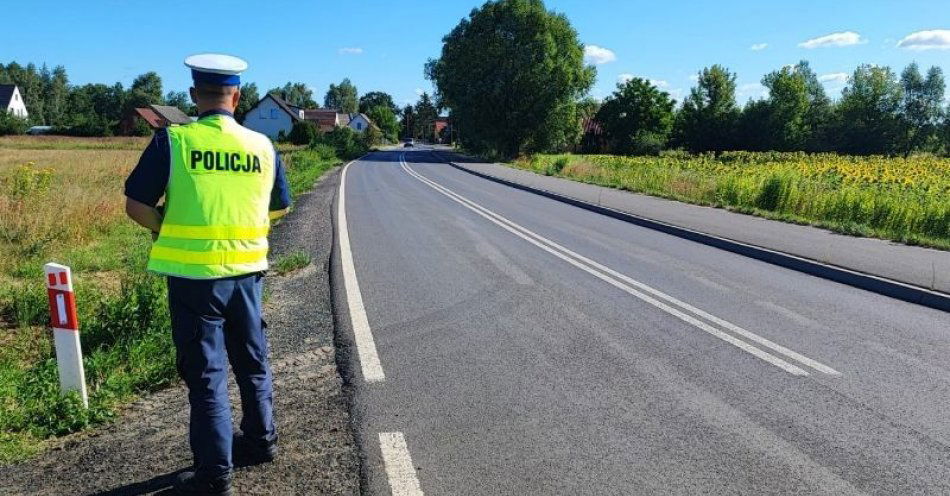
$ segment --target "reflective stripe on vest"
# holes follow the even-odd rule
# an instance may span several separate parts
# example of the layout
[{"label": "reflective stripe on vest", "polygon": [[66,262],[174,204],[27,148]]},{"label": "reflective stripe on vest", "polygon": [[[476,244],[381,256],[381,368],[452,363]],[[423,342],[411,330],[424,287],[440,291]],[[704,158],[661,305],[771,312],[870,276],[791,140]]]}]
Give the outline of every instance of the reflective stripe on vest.
[{"label": "reflective stripe on vest", "polygon": [[209,279],[235,276],[266,270],[267,264],[270,196],[274,181],[274,147],[267,137],[244,128],[229,117],[216,115],[203,118],[193,123],[168,128],[171,162],[163,225],[150,253],[148,268],[154,272],[193,279]]},{"label": "reflective stripe on vest", "polygon": [[171,225],[163,223],[161,227],[161,234],[168,237],[186,239],[248,240],[266,238],[269,231],[269,226],[252,227],[230,226],[203,226]]}]

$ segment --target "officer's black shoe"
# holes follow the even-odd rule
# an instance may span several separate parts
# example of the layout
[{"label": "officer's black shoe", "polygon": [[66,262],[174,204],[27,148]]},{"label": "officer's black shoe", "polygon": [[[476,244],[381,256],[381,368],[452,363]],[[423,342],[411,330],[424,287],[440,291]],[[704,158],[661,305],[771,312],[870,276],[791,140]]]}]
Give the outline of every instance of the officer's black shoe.
[{"label": "officer's black shoe", "polygon": [[173,487],[176,495],[189,496],[232,496],[232,478],[231,474],[208,479],[197,475],[191,471],[179,474]]},{"label": "officer's black shoe", "polygon": [[253,440],[247,437],[242,433],[235,433],[233,440],[233,452],[235,461],[239,463],[256,464],[272,462],[275,458],[278,451],[276,438],[271,442]]}]

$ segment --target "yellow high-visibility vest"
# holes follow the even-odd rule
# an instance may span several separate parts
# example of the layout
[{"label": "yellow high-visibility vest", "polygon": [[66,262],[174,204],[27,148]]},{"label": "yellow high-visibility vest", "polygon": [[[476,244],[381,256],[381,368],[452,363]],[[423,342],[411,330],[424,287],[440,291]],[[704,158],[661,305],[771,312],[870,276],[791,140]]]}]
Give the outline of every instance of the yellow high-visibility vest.
[{"label": "yellow high-visibility vest", "polygon": [[171,156],[169,180],[166,191],[164,220],[158,238],[151,248],[148,270],[162,274],[195,279],[211,279],[235,276],[267,270],[270,195],[274,184],[275,167],[274,146],[266,136],[244,128],[228,116],[213,115],[185,125],[168,127],[168,133]]}]

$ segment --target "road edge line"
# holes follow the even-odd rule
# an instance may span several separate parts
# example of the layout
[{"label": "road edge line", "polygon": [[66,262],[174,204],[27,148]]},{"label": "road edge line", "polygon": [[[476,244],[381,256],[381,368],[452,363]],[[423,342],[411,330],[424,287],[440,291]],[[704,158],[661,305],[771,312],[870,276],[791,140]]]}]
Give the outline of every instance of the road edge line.
[{"label": "road edge line", "polygon": [[379,432],[380,449],[391,491],[394,496],[419,496],[423,495],[413,462],[410,455],[405,437],[402,432]]},{"label": "road edge line", "polygon": [[352,330],[363,377],[367,383],[381,382],[385,380],[385,375],[382,368],[373,336],[365,311],[365,307],[355,270],[349,238],[347,218],[345,208],[345,193],[346,175],[350,166],[359,160],[359,158],[344,165],[341,172],[339,190],[337,201],[337,226],[338,244],[340,251],[341,272],[350,320],[350,325]]},{"label": "road edge line", "polygon": [[705,233],[644,217],[627,212],[597,205],[568,196],[501,178],[468,168],[454,161],[447,161],[448,165],[462,171],[494,182],[542,196],[623,221],[762,261],[900,300],[944,311],[950,311],[950,296],[937,292],[882,277],[864,273],[782,252]]}]

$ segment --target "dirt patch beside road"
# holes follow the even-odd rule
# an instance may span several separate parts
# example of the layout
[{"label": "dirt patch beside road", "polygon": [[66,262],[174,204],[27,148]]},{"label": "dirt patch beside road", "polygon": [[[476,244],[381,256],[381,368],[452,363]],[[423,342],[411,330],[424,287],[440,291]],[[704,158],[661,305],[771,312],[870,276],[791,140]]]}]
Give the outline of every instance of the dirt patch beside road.
[{"label": "dirt patch beside road", "polygon": [[[282,277],[267,277],[265,315],[269,324],[272,362],[275,374],[275,411],[280,439],[280,457],[272,464],[238,468],[235,478],[236,494],[359,494],[359,457],[350,426],[348,406],[336,365],[333,323],[327,267],[333,238],[331,208],[339,177],[338,169],[327,173],[313,191],[299,197],[295,211],[276,229],[272,238],[273,258],[298,249],[311,254],[311,265]],[[135,402],[115,422],[100,429],[56,440],[53,448],[28,462],[0,468],[0,494],[97,494],[120,495],[162,494],[179,471],[188,469],[192,458],[187,443],[188,408],[185,388],[180,384]],[[235,385],[231,384],[232,406],[238,406]]]}]

